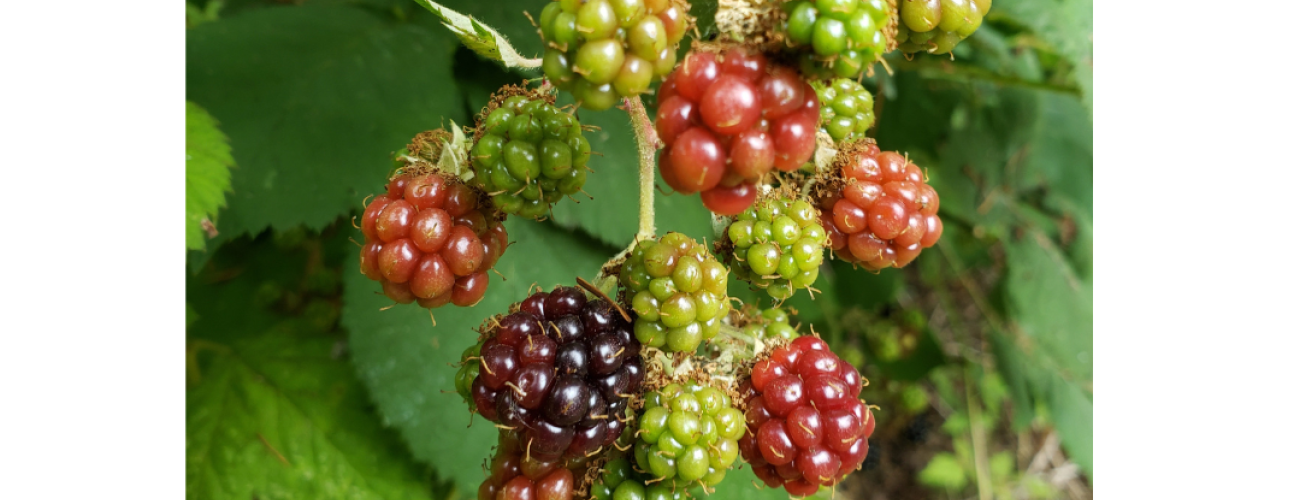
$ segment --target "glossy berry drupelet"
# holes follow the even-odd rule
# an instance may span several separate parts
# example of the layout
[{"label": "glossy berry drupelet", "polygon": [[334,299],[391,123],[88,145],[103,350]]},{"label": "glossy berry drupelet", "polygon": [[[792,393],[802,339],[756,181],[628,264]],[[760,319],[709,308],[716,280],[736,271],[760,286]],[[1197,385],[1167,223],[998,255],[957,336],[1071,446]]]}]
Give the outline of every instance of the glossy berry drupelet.
[{"label": "glossy berry drupelet", "polygon": [[714,486],[721,482],[739,454],[738,441],[745,433],[745,418],[742,412],[732,407],[730,397],[720,388],[692,381],[685,384],[672,383],[657,391],[647,394],[644,411],[639,420],[634,456],[639,467],[661,481],[681,488],[698,481],[707,486]]},{"label": "glossy berry drupelet", "polygon": [[782,27],[789,45],[799,50],[801,69],[805,74],[819,78],[856,78],[890,49],[888,35],[892,8],[887,0],[797,0],[781,5],[788,15]]},{"label": "glossy berry drupelet", "polygon": [[630,418],[627,413],[629,398],[638,393],[645,374],[638,341],[632,336],[632,327],[607,300],[590,300],[577,288],[560,287],[550,292],[538,292],[513,307],[510,314],[496,318],[484,332],[486,336],[479,353],[480,372],[470,387],[476,411],[487,419],[519,434],[532,456],[547,460],[567,459],[590,456],[615,443],[626,428]]},{"label": "glossy berry drupelet", "polygon": [[916,258],[922,250],[935,244],[942,234],[943,224],[938,215],[939,197],[935,190],[928,185],[921,169],[896,152],[880,152],[877,145],[861,142],[843,149],[836,160],[841,187],[833,189],[821,199],[822,223],[826,229],[833,249],[840,258],[876,270],[888,267],[903,267]]},{"label": "glossy berry drupelet", "polygon": [[838,358],[821,339],[806,335],[773,350],[768,357],[755,363],[748,383],[742,383],[741,391],[748,400],[746,433],[740,441],[741,454],[761,480],[769,487],[784,487],[791,496],[800,497],[811,495],[821,486],[834,485],[862,464],[868,452],[867,438],[872,434],[876,423],[869,408],[857,398],[862,388],[862,379],[856,368]]},{"label": "glossy berry drupelet", "polygon": [[746,319],[742,330],[745,334],[755,339],[766,340],[780,339],[791,340],[799,336],[798,332],[790,323],[790,317],[788,312],[781,308],[778,307],[764,310]]},{"label": "glossy berry drupelet", "polygon": [[858,81],[842,78],[828,83],[814,82],[813,86],[817,91],[822,105],[820,125],[822,131],[826,131],[837,144],[848,141],[865,138],[865,133],[875,123],[874,98]]},{"label": "glossy berry drupelet", "polygon": [[622,97],[631,97],[647,92],[653,81],[669,73],[676,63],[676,51],[690,24],[688,16],[689,4],[681,0],[556,0],[542,9],[538,21],[547,48],[541,64],[546,77],[558,88],[572,92],[576,101],[586,108],[597,110],[610,108]]},{"label": "glossy berry drupelet", "polygon": [[738,278],[766,291],[769,296],[778,300],[789,299],[796,291],[808,288],[816,280],[823,257],[823,250],[827,243],[827,231],[822,227],[817,209],[805,200],[784,198],[767,198],[741,213],[727,229],[728,263]]},{"label": "glossy berry drupelet", "polygon": [[528,452],[526,445],[513,433],[504,431],[499,433],[498,446],[488,469],[488,477],[481,483],[477,493],[477,500],[573,500],[584,469],[585,460],[563,461],[542,459]]},{"label": "glossy berry drupelet", "polygon": [[495,211],[480,205],[480,191],[451,176],[430,169],[415,168],[395,175],[388,184],[386,193],[375,197],[369,202],[362,217],[361,226],[365,239],[361,252],[360,267],[363,274],[381,283],[384,294],[398,303],[418,302],[421,307],[436,308],[449,303],[464,307],[478,303],[486,293],[489,272],[504,252],[508,243],[507,234]]},{"label": "glossy berry drupelet", "polygon": [[655,127],[665,147],[659,158],[659,171],[665,182],[678,193],[701,193],[702,202],[709,210],[721,215],[736,215],[754,203],[758,192],[756,185],[770,170],[793,171],[811,158],[816,148],[816,129],[820,104],[813,89],[792,69],[770,64],[764,55],[737,47],[719,53],[703,50],[691,53],[659,89]]},{"label": "glossy berry drupelet", "polygon": [[630,253],[621,268],[619,278],[624,299],[637,314],[634,329],[635,336],[643,344],[673,352],[694,352],[702,341],[716,337],[730,308],[727,292],[727,269],[703,246],[682,233],[669,233],[658,240],[641,241]]},{"label": "glossy berry drupelet", "polygon": [[897,37],[899,49],[906,53],[926,52],[934,54],[945,54],[951,52],[954,47],[978,29],[991,6],[992,0],[898,0],[898,8],[899,20]]}]

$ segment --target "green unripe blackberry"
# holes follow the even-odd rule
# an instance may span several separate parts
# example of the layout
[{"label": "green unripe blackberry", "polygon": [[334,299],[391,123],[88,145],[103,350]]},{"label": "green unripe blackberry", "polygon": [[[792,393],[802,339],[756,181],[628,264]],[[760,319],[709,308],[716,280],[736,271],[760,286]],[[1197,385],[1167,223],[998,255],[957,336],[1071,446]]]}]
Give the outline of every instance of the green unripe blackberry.
[{"label": "green unripe blackberry", "polygon": [[827,234],[819,221],[820,214],[813,205],[805,200],[784,198],[769,198],[760,201],[739,215],[727,228],[725,244],[720,246],[737,277],[765,291],[775,300],[786,300],[800,289],[807,288],[816,280],[823,257],[823,249],[827,244]]},{"label": "green unripe blackberry", "polygon": [[800,51],[800,65],[804,74],[818,78],[856,78],[891,48],[890,32],[894,23],[892,6],[888,0],[794,0],[781,5],[787,16],[782,27],[789,45]]},{"label": "green unripe blackberry", "polygon": [[701,481],[705,486],[713,486],[721,482],[727,470],[734,464],[739,450],[738,441],[745,433],[745,415],[731,406],[731,398],[718,388],[692,381],[685,385],[674,383],[646,395],[645,410],[638,423],[639,431],[634,453],[638,466],[663,483],[679,488]]},{"label": "green unripe blackberry", "polygon": [[750,322],[742,328],[745,334],[757,339],[764,340],[777,339],[792,340],[800,335],[790,323],[789,314],[783,309],[778,307],[764,310],[753,318],[749,318]]},{"label": "green unripe blackberry", "polygon": [[694,352],[702,341],[716,336],[730,307],[727,291],[727,269],[703,246],[682,233],[669,233],[658,240],[641,241],[629,254],[620,271],[619,276],[625,300],[638,314],[633,333],[643,344],[673,352]]},{"label": "green unripe blackberry", "polygon": [[454,383],[457,392],[467,404],[471,412],[475,411],[475,403],[472,394],[472,386],[474,379],[478,377],[481,364],[470,360],[476,358],[480,355],[482,341],[469,347],[462,353],[461,360],[462,365],[456,376]]},{"label": "green unripe blackberry", "polygon": [[865,132],[875,123],[874,100],[871,94],[857,81],[842,77],[827,84],[820,82],[812,82],[813,87],[817,90],[821,103],[820,116],[820,128],[831,136],[836,143],[865,138]]},{"label": "green unripe blackberry", "polygon": [[899,18],[897,39],[900,48],[904,53],[926,52],[934,54],[947,54],[960,42],[977,30],[991,6],[991,0],[899,0]]},{"label": "green unripe blackberry", "polygon": [[507,97],[495,107],[489,105],[479,117],[480,136],[470,154],[477,184],[490,195],[494,205],[504,213],[539,219],[547,215],[551,206],[565,196],[579,192],[585,183],[587,172],[586,165],[591,155],[590,144],[583,135],[581,125],[575,117],[558,109],[549,99],[541,95],[524,94]]},{"label": "green unripe blackberry", "polygon": [[660,482],[645,484],[650,478],[644,474],[635,470],[628,458],[620,457],[609,462],[603,466],[603,472],[591,486],[591,498],[595,500],[679,500],[692,497],[686,489],[673,490],[673,485]]},{"label": "green unripe blackberry", "polygon": [[668,74],[676,64],[676,50],[689,25],[689,4],[681,0],[557,0],[544,7],[538,19],[541,33],[547,47],[543,57],[542,71],[555,87],[572,92],[575,99],[585,108],[598,110],[610,108],[622,97],[631,97],[647,92],[653,81]]}]

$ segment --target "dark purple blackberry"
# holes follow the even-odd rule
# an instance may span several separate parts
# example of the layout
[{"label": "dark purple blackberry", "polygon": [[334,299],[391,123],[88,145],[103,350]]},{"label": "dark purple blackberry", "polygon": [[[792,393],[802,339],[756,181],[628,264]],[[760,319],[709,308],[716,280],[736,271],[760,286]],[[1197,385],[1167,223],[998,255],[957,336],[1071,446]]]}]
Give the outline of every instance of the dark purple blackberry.
[{"label": "dark purple blackberry", "polygon": [[632,332],[632,325],[605,299],[590,300],[579,288],[559,287],[552,291],[536,293],[512,308],[510,314],[497,318],[485,333],[478,360],[480,372],[469,387],[475,410],[490,421],[512,429],[532,456],[547,460],[586,456],[614,443],[626,427],[629,398],[640,390],[645,374],[639,343]]}]

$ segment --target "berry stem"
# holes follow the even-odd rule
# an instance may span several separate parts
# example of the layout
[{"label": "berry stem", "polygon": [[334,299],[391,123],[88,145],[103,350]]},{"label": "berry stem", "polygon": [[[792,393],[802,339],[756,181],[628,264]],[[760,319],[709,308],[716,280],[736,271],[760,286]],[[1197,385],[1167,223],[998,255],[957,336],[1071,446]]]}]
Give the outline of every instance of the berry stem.
[{"label": "berry stem", "polygon": [[640,198],[637,240],[654,238],[655,234],[654,211],[654,195],[655,153],[662,145],[653,124],[649,118],[640,97],[634,98],[625,98],[625,106],[632,123],[640,156],[639,173]]}]

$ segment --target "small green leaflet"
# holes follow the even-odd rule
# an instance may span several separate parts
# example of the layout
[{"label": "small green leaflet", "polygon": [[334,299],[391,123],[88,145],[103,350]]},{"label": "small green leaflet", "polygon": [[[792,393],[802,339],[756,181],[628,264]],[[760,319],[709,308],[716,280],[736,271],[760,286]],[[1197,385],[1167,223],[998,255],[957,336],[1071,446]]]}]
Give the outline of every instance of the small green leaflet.
[{"label": "small green leaflet", "polygon": [[454,173],[467,182],[474,175],[472,170],[466,167],[469,165],[468,156],[469,149],[472,145],[465,136],[461,128],[452,120],[450,129],[454,139],[449,143],[444,141],[444,147],[438,160],[438,167],[445,171]]},{"label": "small green leaflet", "polygon": [[228,139],[217,127],[216,120],[205,110],[197,104],[186,101],[186,248],[193,250],[202,250],[206,248],[206,239],[217,235],[215,222],[218,209],[226,205],[225,193],[231,190],[231,168],[234,164]]},{"label": "small green leaflet", "polygon": [[[449,130],[453,137],[451,141],[442,141],[443,146],[436,165],[438,169],[456,176],[462,180],[467,182],[474,177],[474,172],[469,166],[468,154],[473,142],[466,138],[461,128],[452,120]],[[409,165],[424,161],[412,155],[416,153],[407,152],[399,155],[398,160],[404,162]]]},{"label": "small green leaflet", "polygon": [[444,20],[444,26],[451,30],[464,45],[483,57],[501,62],[507,67],[538,68],[541,64],[541,59],[528,59],[519,54],[509,43],[506,38],[495,30],[470,17],[447,8],[431,0],[414,0]]}]

